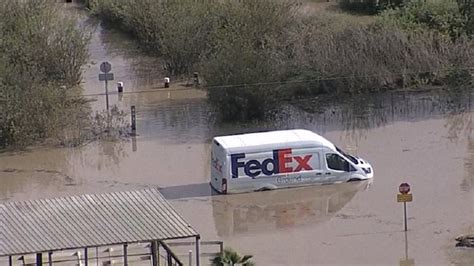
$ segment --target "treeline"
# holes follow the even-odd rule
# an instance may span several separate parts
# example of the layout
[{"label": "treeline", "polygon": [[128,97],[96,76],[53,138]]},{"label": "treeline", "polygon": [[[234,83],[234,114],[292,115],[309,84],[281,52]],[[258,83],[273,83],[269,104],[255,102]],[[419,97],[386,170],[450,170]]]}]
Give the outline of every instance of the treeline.
[{"label": "treeline", "polygon": [[54,1],[42,0],[27,1],[3,0],[0,5],[0,146],[17,145],[22,146],[53,137],[58,137],[72,123],[77,122],[77,117],[83,115],[82,109],[86,108],[82,101],[68,97],[68,92],[81,81],[81,67],[86,61],[88,56],[87,52],[88,34],[82,29],[77,28],[75,20],[64,15],[55,7]]},{"label": "treeline", "polygon": [[[444,84],[460,80],[464,82],[470,79],[469,68],[474,66],[473,43],[468,37],[467,18],[461,13],[455,1],[448,4],[454,7],[442,12],[437,4],[415,4],[394,10],[387,10],[367,25],[339,19],[339,15],[303,15],[299,2],[278,0],[203,1],[189,0],[100,0],[91,4],[97,15],[112,22],[135,36],[147,51],[163,58],[167,70],[173,75],[188,75],[199,70],[208,89],[209,100],[226,120],[259,118],[284,99],[324,93],[359,93],[405,87],[427,83]],[[434,15],[430,15],[422,10],[430,10]]]}]

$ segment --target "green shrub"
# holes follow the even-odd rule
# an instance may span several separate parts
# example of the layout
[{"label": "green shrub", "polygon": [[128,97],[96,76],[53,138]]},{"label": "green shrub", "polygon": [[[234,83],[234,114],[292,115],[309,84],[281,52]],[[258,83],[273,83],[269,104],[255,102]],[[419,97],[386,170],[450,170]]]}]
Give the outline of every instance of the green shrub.
[{"label": "green shrub", "polygon": [[[244,0],[239,2],[226,2],[222,7],[224,19],[219,20],[219,26],[212,35],[212,44],[210,52],[203,59],[200,70],[204,77],[208,89],[210,102],[214,104],[225,120],[261,118],[268,107],[272,106],[281,93],[275,86],[267,86],[263,84],[259,86],[245,86],[245,84],[255,84],[281,80],[288,73],[287,63],[288,59],[285,51],[289,43],[287,32],[295,24],[295,4],[291,2],[281,2],[269,0],[261,1]],[[244,86],[221,87],[222,84],[242,85]]]},{"label": "green shrub", "polygon": [[449,36],[454,39],[468,32],[466,16],[462,14],[458,5],[455,1],[449,0],[440,0],[438,1],[419,2],[417,1],[409,2],[406,6],[399,8],[386,10],[381,15],[381,19],[387,22],[397,24],[403,28],[411,31],[418,30],[432,30]]},{"label": "green shrub", "polygon": [[215,27],[215,22],[220,13],[216,10],[220,4],[209,1],[179,0],[160,1],[152,0],[103,0],[94,5],[94,12],[101,17],[119,25],[123,29],[133,34],[149,53],[161,56],[164,61],[164,68],[172,75],[190,74],[195,71],[194,67],[199,61],[200,56],[208,48],[209,38]]},{"label": "green shrub", "polygon": [[0,146],[13,145],[27,145],[37,140],[43,140],[54,136],[64,128],[72,112],[78,107],[79,103],[67,97],[69,88],[77,85],[81,79],[81,68],[87,58],[87,50],[88,36],[84,30],[76,27],[76,21],[63,15],[55,8],[55,4],[47,0],[23,1],[7,0],[0,3],[0,54]]},{"label": "green shrub", "polygon": [[221,1],[187,1],[121,0],[117,2],[110,0],[102,0],[102,5],[109,5],[108,9],[119,15],[120,26],[134,33],[147,49],[163,57],[168,72],[176,75],[187,74],[198,70],[208,93],[209,101],[226,120],[263,118],[266,112],[282,100],[323,93],[332,94],[353,94],[440,82],[448,83],[446,77],[459,78],[453,74],[453,68],[460,71],[473,66],[472,42],[458,32],[461,28],[459,12],[455,11],[455,5],[446,5],[447,10],[433,9],[424,17],[413,11],[419,7],[412,3],[407,7],[384,12],[380,19],[370,25],[361,25],[339,20],[335,17],[318,14],[313,16],[300,16],[297,3],[292,1],[261,0]]},{"label": "green shrub", "polygon": [[469,36],[473,37],[474,33],[474,1],[472,0],[457,0],[461,13],[465,18],[466,22],[465,26],[466,32]]}]

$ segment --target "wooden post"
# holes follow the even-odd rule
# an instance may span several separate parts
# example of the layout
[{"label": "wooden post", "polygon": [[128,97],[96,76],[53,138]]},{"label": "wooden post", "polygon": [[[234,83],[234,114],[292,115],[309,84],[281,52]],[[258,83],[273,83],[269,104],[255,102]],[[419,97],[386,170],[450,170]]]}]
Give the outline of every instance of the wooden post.
[{"label": "wooden post", "polygon": [[36,265],[38,266],[42,266],[43,262],[42,257],[42,253],[37,253],[36,256]]},{"label": "wooden post", "polygon": [[124,262],[124,266],[128,266],[128,256],[127,252],[128,244],[124,244],[123,249]]}]

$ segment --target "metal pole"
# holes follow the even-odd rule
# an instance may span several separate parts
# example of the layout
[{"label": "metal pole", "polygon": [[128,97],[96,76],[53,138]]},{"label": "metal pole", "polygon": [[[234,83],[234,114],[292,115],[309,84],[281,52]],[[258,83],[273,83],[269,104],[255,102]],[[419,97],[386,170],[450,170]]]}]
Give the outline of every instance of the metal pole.
[{"label": "metal pole", "polygon": [[156,248],[157,244],[156,246],[156,241],[152,241],[150,246],[151,250],[152,264],[152,266],[158,266],[157,259]]},{"label": "metal pole", "polygon": [[189,264],[187,265],[192,266],[192,250],[189,250],[189,258],[188,256]]},{"label": "metal pole", "polygon": [[131,106],[131,125],[132,133],[135,133],[136,129],[136,111],[135,106]]},{"label": "metal pole", "polygon": [[405,260],[408,260],[408,244],[407,233],[405,230]]},{"label": "metal pole", "polygon": [[88,266],[88,248],[86,248],[88,247],[84,248],[84,258],[85,266]]},{"label": "metal pole", "polygon": [[52,266],[53,265],[52,260],[52,256],[53,252],[51,250],[49,253],[48,251],[48,256],[49,266]]},{"label": "metal pole", "polygon": [[12,266],[13,265],[12,256],[9,256],[9,266]]},{"label": "metal pole", "polygon": [[160,265],[160,243],[158,240],[156,243],[156,252],[157,260],[157,264]]},{"label": "metal pole", "polygon": [[96,266],[99,266],[99,254],[98,247],[96,247]]},{"label": "metal pole", "polygon": [[123,249],[124,262],[124,266],[128,266],[128,257],[127,250],[128,244],[124,244]]},{"label": "metal pole", "polygon": [[404,229],[406,233],[407,230],[407,213],[406,206],[406,202],[404,202]]},{"label": "metal pole", "polygon": [[200,255],[199,246],[200,236],[198,236],[200,235],[196,236],[196,266],[200,266]]},{"label": "metal pole", "polygon": [[169,251],[167,251],[167,260],[168,266],[172,266],[173,264],[172,257]]},{"label": "metal pole", "polygon": [[108,82],[106,77],[105,82],[105,86],[106,102],[106,110],[109,111],[109,106],[108,91]]},{"label": "metal pole", "polygon": [[38,266],[42,266],[42,253],[37,253],[36,256],[36,265]]}]

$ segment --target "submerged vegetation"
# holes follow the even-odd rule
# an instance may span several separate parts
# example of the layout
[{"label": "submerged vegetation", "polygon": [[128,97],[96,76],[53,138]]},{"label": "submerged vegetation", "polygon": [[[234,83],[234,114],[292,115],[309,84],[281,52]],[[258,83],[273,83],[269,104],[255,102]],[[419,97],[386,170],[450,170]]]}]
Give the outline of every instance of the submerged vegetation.
[{"label": "submerged vegetation", "polygon": [[382,12],[371,24],[341,23],[336,15],[324,14],[302,15],[300,3],[295,1],[255,0],[229,1],[204,1],[101,0],[92,5],[96,14],[115,23],[135,36],[148,52],[161,56],[165,63],[164,67],[172,76],[188,75],[199,70],[208,90],[209,99],[225,120],[260,118],[268,110],[284,99],[324,93],[361,93],[429,84],[444,85],[460,81],[464,85],[470,82],[470,70],[474,65],[473,43],[469,34],[468,17],[463,14],[457,3],[446,0],[429,3],[415,3]]}]

